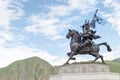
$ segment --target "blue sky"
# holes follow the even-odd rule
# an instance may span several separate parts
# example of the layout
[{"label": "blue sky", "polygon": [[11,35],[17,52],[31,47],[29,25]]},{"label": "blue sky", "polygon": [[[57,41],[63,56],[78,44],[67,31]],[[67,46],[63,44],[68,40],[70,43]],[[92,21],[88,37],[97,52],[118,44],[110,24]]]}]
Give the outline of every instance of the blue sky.
[{"label": "blue sky", "polygon": [[[0,17],[0,47],[0,67],[3,67],[8,65],[14,61],[34,56],[37,56],[41,58],[46,60],[53,65],[60,65],[64,63],[67,59],[66,53],[69,52],[69,43],[71,41],[65,38],[66,33],[67,35],[68,29],[74,29],[79,31],[80,32],[82,31],[80,27],[80,26],[84,24],[85,19],[87,19],[91,20],[93,16],[96,9],[98,9],[99,10],[97,14],[99,16],[107,21],[106,25],[102,25],[96,24],[95,30],[98,32],[96,33],[102,37],[102,38],[95,41],[96,43],[107,42],[108,42],[113,50],[112,52],[107,52],[105,47],[100,47],[101,49],[100,53],[104,56],[105,60],[111,60],[116,58],[120,58],[120,23],[119,25],[120,19],[120,1],[118,0],[1,0],[0,3],[0,12],[1,10]],[[77,61],[90,60],[95,59],[91,56],[86,55],[82,56],[83,55],[79,56],[75,56],[77,57]]]}]

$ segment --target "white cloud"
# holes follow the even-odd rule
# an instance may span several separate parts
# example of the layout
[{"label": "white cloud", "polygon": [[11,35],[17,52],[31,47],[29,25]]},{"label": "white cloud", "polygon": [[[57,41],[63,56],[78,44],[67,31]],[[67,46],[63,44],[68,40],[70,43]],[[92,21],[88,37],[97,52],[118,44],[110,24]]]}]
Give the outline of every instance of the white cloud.
[{"label": "white cloud", "polygon": [[3,44],[7,42],[5,41],[10,41],[14,39],[14,37],[12,33],[10,32],[11,28],[11,21],[13,21],[20,18],[20,17],[24,15],[23,4],[23,2],[26,0],[0,0],[0,19],[1,17],[0,22],[0,43]]},{"label": "white cloud", "polygon": [[68,42],[66,43],[60,44],[60,46],[64,48],[69,47],[70,43]]},{"label": "white cloud", "polygon": [[54,36],[58,37],[59,36],[60,39],[60,36],[58,34],[57,30],[58,26],[57,27],[56,23],[59,23],[59,19],[53,17],[51,18],[47,17],[46,19],[45,15],[43,18],[42,15],[33,15],[28,19],[30,23],[30,26],[27,26],[26,29],[28,32],[32,32],[36,34],[39,33],[41,33],[45,35],[45,36],[52,37],[56,37]]},{"label": "white cloud", "polygon": [[6,41],[10,41],[14,39],[13,35],[9,32],[7,31],[0,31],[0,44],[3,45]]},{"label": "white cloud", "polygon": [[13,62],[17,60],[19,60],[35,56],[37,56],[47,61],[53,65],[62,65],[63,63],[64,58],[61,58],[57,56],[51,54],[46,51],[38,49],[32,48],[22,45],[21,46],[9,47],[0,47],[0,57],[1,55],[0,61],[1,65],[0,63],[0,67],[3,67],[8,65]]},{"label": "white cloud", "polygon": [[68,0],[67,2],[66,0],[66,5],[61,5],[53,6],[49,6],[49,8],[51,11],[50,10],[49,15],[54,16],[64,16],[72,14],[70,13],[76,10],[79,10],[81,14],[85,14],[95,9],[95,7],[97,3],[97,1],[95,0]]},{"label": "white cloud", "polygon": [[44,34],[45,37],[46,35],[46,37],[51,39],[52,40],[60,39],[64,37],[60,35],[59,36],[59,32],[64,28],[68,26],[68,24],[63,24],[59,19],[54,17],[50,17],[46,15],[43,15],[39,14],[37,15],[33,15],[29,18],[28,19],[29,24],[30,22],[30,26],[28,26],[25,28],[27,32],[33,32],[35,34]]},{"label": "white cloud", "polygon": [[[73,17],[69,15],[72,12],[76,10],[80,10],[80,13],[86,13],[92,11],[92,10],[95,6],[98,3],[94,0],[86,0],[88,1],[80,0],[75,0],[77,1],[72,0],[68,0],[67,3],[67,5],[63,5],[51,6],[46,7],[50,9],[50,11],[49,12],[44,14],[45,13],[41,13],[41,12],[36,15],[36,14],[29,17],[28,20],[30,26],[27,26],[26,29],[27,32],[31,32],[37,34],[43,34],[49,38],[53,40],[64,38],[60,35],[58,34],[63,31],[63,29],[69,26],[69,28],[73,20],[77,19],[76,18],[78,19],[78,16]],[[69,18],[67,19],[63,16],[69,16]],[[63,17],[65,18],[61,20],[61,17]]]},{"label": "white cloud", "polygon": [[[5,27],[9,27],[10,25],[10,21],[17,19],[21,16],[23,16],[24,12],[22,8],[22,4],[16,1],[12,0],[0,0],[0,19],[1,17],[0,22],[0,26]],[[22,1],[23,0],[21,0],[21,1]]]},{"label": "white cloud", "polygon": [[97,1],[95,0],[79,0],[73,1],[75,0],[69,0],[68,2],[70,6],[71,9],[72,7],[72,11],[73,10],[77,9],[81,11],[81,13],[85,13],[84,14],[89,12],[93,10],[93,8],[94,10],[97,3]]},{"label": "white cloud", "polygon": [[95,4],[96,6],[97,2],[96,0],[70,0],[66,1],[67,5],[65,5],[53,6],[49,6],[49,7],[51,10],[49,14],[53,16],[65,16],[71,14],[71,12],[76,10],[80,10],[80,13],[83,14],[87,13],[93,10],[94,8],[95,10]]},{"label": "white cloud", "polygon": [[59,35],[55,35],[50,39],[52,40],[56,40],[64,38],[64,36]]},{"label": "white cloud", "polygon": [[112,25],[114,29],[115,27],[115,29],[118,33],[120,36],[120,22],[119,24],[120,20],[120,8],[119,4],[120,6],[120,1],[118,0],[106,0],[103,2],[105,7],[108,8],[108,12],[110,13],[103,13],[102,15],[106,17],[107,18],[107,22],[108,20]]}]

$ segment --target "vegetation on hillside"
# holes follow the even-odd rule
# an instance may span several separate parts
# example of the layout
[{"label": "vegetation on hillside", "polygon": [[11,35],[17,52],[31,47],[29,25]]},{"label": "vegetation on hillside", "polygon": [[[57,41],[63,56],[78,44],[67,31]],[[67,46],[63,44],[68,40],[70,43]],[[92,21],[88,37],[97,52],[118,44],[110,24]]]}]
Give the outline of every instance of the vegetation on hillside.
[{"label": "vegetation on hillside", "polygon": [[51,75],[55,73],[54,67],[53,67],[47,62],[37,57],[31,57],[33,58],[29,58],[24,60],[17,61],[4,68],[1,68],[0,71],[0,80],[47,80],[50,76]]},{"label": "vegetation on hillside", "polygon": [[114,62],[120,63],[120,58],[116,58],[118,59],[111,60]]},{"label": "vegetation on hillside", "polygon": [[110,70],[111,72],[120,73],[120,58],[110,61],[106,61],[106,63],[110,65]]}]

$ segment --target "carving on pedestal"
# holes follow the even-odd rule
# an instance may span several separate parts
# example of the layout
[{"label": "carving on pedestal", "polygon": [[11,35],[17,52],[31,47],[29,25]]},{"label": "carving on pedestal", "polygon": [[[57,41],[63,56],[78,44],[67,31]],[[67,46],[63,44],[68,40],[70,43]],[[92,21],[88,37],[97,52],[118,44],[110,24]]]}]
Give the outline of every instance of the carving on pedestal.
[{"label": "carving on pedestal", "polygon": [[50,78],[50,80],[120,80],[120,77],[118,73],[111,73],[109,69],[109,65],[105,64],[71,64],[69,65],[59,66],[58,69],[58,74],[54,75],[53,74]]}]

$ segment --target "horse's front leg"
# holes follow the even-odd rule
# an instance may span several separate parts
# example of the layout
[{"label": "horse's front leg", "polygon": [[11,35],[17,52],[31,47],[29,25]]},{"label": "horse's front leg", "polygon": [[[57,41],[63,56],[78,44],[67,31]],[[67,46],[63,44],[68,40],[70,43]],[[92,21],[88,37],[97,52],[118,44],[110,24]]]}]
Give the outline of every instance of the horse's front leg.
[{"label": "horse's front leg", "polygon": [[112,50],[109,44],[108,45],[106,41],[105,43],[104,43],[107,48],[107,49],[109,52],[112,51]]},{"label": "horse's front leg", "polygon": [[[67,55],[69,58],[71,54],[71,52],[68,52]],[[72,57],[71,60],[76,60],[76,58],[74,57]]]},{"label": "horse's front leg", "polygon": [[65,64],[69,64],[69,62],[72,58],[74,56],[74,52],[71,52],[70,56],[69,57],[69,58]]},{"label": "horse's front leg", "polygon": [[108,52],[112,51],[111,47],[106,43],[108,42],[106,42],[98,44],[99,46],[104,45],[107,47],[107,51],[110,51]]}]

